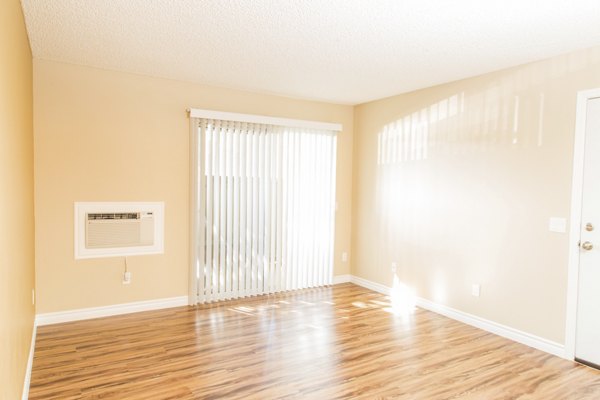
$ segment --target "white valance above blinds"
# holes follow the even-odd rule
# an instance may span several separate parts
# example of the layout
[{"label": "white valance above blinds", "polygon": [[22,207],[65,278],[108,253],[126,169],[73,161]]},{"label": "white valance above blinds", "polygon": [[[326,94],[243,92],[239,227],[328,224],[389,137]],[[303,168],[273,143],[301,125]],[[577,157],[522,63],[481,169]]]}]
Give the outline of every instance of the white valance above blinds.
[{"label": "white valance above blinds", "polygon": [[326,130],[336,132],[342,131],[342,124],[316,121],[273,117],[269,116],[235,113],[191,108],[193,109],[189,109],[190,118],[219,120],[224,121],[239,122],[254,123],[278,126],[322,130]]}]

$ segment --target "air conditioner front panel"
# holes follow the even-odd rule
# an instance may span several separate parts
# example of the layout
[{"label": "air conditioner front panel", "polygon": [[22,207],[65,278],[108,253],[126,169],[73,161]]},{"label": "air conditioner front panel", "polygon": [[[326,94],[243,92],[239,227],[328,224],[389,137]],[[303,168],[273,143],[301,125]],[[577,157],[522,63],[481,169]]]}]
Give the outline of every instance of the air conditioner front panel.
[{"label": "air conditioner front panel", "polygon": [[126,255],[155,254],[163,252],[164,222],[164,203],[86,203],[80,202],[75,204],[75,258],[85,258],[106,257]]},{"label": "air conditioner front panel", "polygon": [[137,220],[123,220],[117,221],[104,220],[100,221],[87,221],[86,244],[86,248],[92,249],[99,248],[129,247],[136,246],[152,246],[154,236],[153,229],[153,220],[147,220],[143,221]]}]

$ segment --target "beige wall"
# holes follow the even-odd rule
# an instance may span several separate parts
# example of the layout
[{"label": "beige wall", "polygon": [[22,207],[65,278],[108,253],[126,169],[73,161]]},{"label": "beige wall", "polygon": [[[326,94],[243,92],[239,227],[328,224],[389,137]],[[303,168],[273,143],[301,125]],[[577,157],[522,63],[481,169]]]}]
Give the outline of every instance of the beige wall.
[{"label": "beige wall", "polygon": [[29,352],[34,318],[34,307],[32,303],[32,290],[34,286],[34,252],[33,181],[32,72],[32,60],[19,0],[10,0],[1,2],[0,10],[0,217],[0,399],[19,399],[21,395]]},{"label": "beige wall", "polygon": [[[600,47],[361,105],[355,109],[355,137],[353,217],[353,274],[389,286],[393,285],[392,262],[397,262],[397,286],[414,290],[418,296],[564,344],[568,240],[567,234],[548,232],[549,217],[569,217],[576,91],[600,86]],[[481,298],[470,296],[473,283],[481,283]]]},{"label": "beige wall", "polygon": [[[34,60],[35,127],[36,243],[38,313],[42,313],[187,295],[188,241],[188,142],[189,122],[185,109],[190,107],[342,123],[345,130],[339,135],[337,196],[339,203],[336,225],[335,274],[349,274],[349,264],[340,262],[342,252],[350,249],[350,237],[353,107],[305,101],[217,88],[187,83],[40,60]],[[73,255],[73,205],[74,201],[165,201],[165,254],[128,258],[129,269],[132,273],[132,285],[122,285],[123,257],[75,261]]]}]

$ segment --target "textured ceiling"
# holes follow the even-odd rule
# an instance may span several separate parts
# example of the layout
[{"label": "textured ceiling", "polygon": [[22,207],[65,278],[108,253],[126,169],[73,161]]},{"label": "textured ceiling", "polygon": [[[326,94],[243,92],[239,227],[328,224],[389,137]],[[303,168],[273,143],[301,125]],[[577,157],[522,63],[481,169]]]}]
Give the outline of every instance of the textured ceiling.
[{"label": "textured ceiling", "polygon": [[330,0],[22,0],[28,30],[34,57],[252,91],[339,103],[356,104],[540,59],[577,49],[600,45],[600,0]]}]

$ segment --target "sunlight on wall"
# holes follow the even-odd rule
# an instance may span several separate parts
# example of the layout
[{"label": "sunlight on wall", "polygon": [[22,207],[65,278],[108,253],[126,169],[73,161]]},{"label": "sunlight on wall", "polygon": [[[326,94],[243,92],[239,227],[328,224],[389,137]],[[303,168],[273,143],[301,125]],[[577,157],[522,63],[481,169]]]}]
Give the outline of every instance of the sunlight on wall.
[{"label": "sunlight on wall", "polygon": [[431,300],[437,303],[444,304],[447,302],[447,292],[446,283],[448,280],[444,272],[443,267],[436,267],[435,271],[431,280],[431,286],[430,290],[431,296]]},{"label": "sunlight on wall", "polygon": [[[483,150],[491,150],[490,144],[522,143],[527,146],[532,144],[531,130],[519,132],[520,114],[522,107],[529,113],[534,107],[538,117],[534,119],[537,124],[535,141],[538,147],[543,145],[544,97],[544,92],[539,93],[536,104],[521,104],[520,95],[510,96],[499,92],[507,92],[506,88],[493,87],[484,93],[474,93],[468,96],[465,106],[465,91],[455,94],[385,125],[378,134],[378,148],[377,165],[393,165],[405,162],[426,160],[433,156],[456,155]],[[469,148],[463,148],[460,144],[470,142]]]},{"label": "sunlight on wall", "polygon": [[416,307],[416,297],[415,290],[400,281],[397,275],[394,275],[392,289],[390,294],[391,306],[391,312],[396,315],[405,315],[413,313]]},{"label": "sunlight on wall", "polygon": [[[423,160],[428,158],[430,147],[435,146],[436,134],[439,128],[440,132],[449,128],[444,123],[451,120],[459,114],[464,113],[464,92],[459,95],[454,95],[404,117],[384,126],[383,130],[378,135],[378,165],[395,164],[406,161]],[[451,129],[453,124],[448,125]]]},{"label": "sunlight on wall", "polygon": [[[359,107],[358,114],[364,136],[359,159],[367,165],[357,192],[365,210],[357,214],[362,217],[364,235],[358,233],[359,275],[390,285],[390,266],[393,262],[394,299],[401,311],[408,297],[417,295],[444,304],[475,304],[469,289],[473,283],[505,285],[495,289],[504,302],[505,287],[519,287],[503,271],[513,270],[526,275],[528,266],[547,266],[546,256],[527,248],[528,239],[547,240],[547,218],[553,215],[565,215],[569,210],[560,203],[569,189],[562,184],[568,174],[573,110],[565,108],[565,97],[574,102],[576,90],[588,88],[599,75],[592,72],[600,63],[600,47],[471,79],[382,100]],[[408,294],[409,287],[417,289]]]}]

